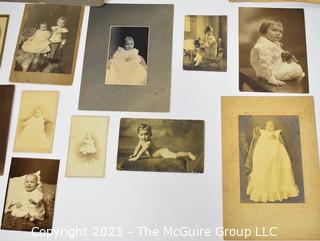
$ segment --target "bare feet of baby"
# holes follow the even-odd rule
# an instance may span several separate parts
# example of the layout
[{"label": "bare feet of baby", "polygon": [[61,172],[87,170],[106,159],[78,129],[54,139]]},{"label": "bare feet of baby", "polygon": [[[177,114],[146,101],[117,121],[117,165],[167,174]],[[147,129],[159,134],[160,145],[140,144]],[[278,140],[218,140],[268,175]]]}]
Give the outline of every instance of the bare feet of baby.
[{"label": "bare feet of baby", "polygon": [[196,160],[196,156],[194,155],[190,152],[188,152],[188,158],[193,161]]}]

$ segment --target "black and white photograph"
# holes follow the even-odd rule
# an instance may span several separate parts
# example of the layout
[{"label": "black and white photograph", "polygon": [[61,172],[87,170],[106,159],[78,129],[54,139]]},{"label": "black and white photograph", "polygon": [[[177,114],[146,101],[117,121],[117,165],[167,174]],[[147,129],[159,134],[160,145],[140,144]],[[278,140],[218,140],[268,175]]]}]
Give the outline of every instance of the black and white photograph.
[{"label": "black and white photograph", "polygon": [[53,221],[55,201],[55,196],[56,192],[59,166],[59,160],[47,159],[17,158],[12,158],[8,181],[3,213],[2,220],[1,229],[10,230],[28,231],[39,232],[39,230],[46,230],[49,232],[53,225]]},{"label": "black and white photograph", "polygon": [[258,8],[240,8],[239,13],[239,91],[257,92],[309,93],[307,59],[304,13],[304,9]]},{"label": "black and white photograph", "polygon": [[6,39],[6,35],[10,16],[5,14],[0,14],[0,65],[1,67],[2,58],[4,50]]},{"label": "black and white photograph", "polygon": [[183,66],[184,70],[213,71],[227,71],[227,16],[204,16],[188,15],[185,16],[184,37]]},{"label": "black and white photograph", "polygon": [[[28,3],[25,7],[24,15],[16,48],[15,57],[13,63],[11,76],[10,80],[14,82],[25,82],[51,84],[63,84],[70,85],[72,82],[76,59],[81,28],[83,11],[83,7],[78,6],[56,5],[36,4],[28,5]],[[61,78],[68,79],[63,81]]]},{"label": "black and white photograph", "polygon": [[182,172],[203,173],[204,167],[204,121],[200,120],[177,120],[155,119],[141,119],[121,118],[120,127],[117,168],[118,170],[139,171],[170,172]]},{"label": "black and white photograph", "polygon": [[240,159],[240,177],[241,203],[304,203],[304,192],[300,135],[299,116],[265,116],[241,115],[239,118],[239,137]]},{"label": "black and white photograph", "polygon": [[106,77],[105,84],[110,85],[147,85],[147,69],[148,49],[149,27],[116,26],[115,26],[110,26],[108,58],[106,69]]},{"label": "black and white photograph", "polygon": [[149,112],[170,112],[171,77],[173,25],[173,5],[169,4],[106,4],[100,7],[90,9],[83,66],[85,66],[82,71],[79,104],[79,110],[126,111]]}]

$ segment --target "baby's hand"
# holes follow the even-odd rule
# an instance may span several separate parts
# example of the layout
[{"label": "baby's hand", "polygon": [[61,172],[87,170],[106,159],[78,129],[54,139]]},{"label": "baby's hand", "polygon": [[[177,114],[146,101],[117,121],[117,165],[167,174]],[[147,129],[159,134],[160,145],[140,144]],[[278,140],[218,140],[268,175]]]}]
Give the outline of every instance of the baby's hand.
[{"label": "baby's hand", "polygon": [[17,202],[15,205],[17,209],[18,208],[22,207],[22,206],[21,202]]},{"label": "baby's hand", "polygon": [[29,202],[32,204],[37,204],[33,199],[29,198]]},{"label": "baby's hand", "polygon": [[277,86],[283,86],[288,85],[284,82],[279,80],[274,79],[276,80],[269,81],[270,84]]}]

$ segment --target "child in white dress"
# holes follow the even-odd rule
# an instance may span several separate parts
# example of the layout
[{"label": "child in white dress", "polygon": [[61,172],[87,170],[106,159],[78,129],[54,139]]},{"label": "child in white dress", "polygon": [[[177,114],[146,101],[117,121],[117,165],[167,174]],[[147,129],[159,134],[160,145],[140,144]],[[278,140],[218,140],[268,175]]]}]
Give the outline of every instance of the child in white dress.
[{"label": "child in white dress", "polygon": [[51,35],[51,33],[52,32],[48,31],[47,23],[41,23],[39,29],[37,30],[36,31],[34,35],[33,35],[22,44],[22,50],[26,52],[33,53],[37,54],[46,53],[50,51],[50,47],[49,46],[50,42],[49,39]]},{"label": "child in white dress", "polygon": [[147,77],[147,67],[145,61],[142,56],[139,55],[139,50],[134,47],[134,39],[128,35],[124,40],[124,47],[119,46],[115,52],[112,57],[108,62],[106,79],[105,83],[115,85],[146,85]]},{"label": "child in white dress", "polygon": [[283,26],[281,22],[269,20],[262,23],[259,30],[261,35],[252,49],[250,55],[250,62],[256,73],[256,77],[260,77],[268,81],[271,85],[281,86],[286,85],[285,81],[294,80],[301,80],[304,78],[305,74],[302,69],[297,60],[294,56],[287,51],[283,50],[281,41],[283,34]]},{"label": "child in white dress", "polygon": [[93,139],[89,133],[88,133],[85,140],[83,144],[80,148],[80,153],[88,159],[88,161],[93,161],[95,160],[94,155],[95,155],[97,150],[96,147],[94,139]]},{"label": "child in white dress", "polygon": [[11,212],[11,215],[15,217],[21,217],[29,219],[29,221],[42,220],[44,219],[45,211],[43,200],[43,196],[41,184],[40,179],[40,172],[32,174],[28,174],[23,177],[24,181],[20,183],[19,179],[20,177],[15,178],[11,179],[9,185],[14,185],[15,190],[9,194],[10,196],[8,202],[6,205],[6,213]]},{"label": "child in white dress", "polygon": [[138,144],[134,150],[133,154],[129,156],[129,161],[135,161],[144,157],[163,158],[171,158],[175,159],[180,158],[187,158],[193,161],[196,160],[196,156],[194,155],[190,152],[176,152],[178,153],[173,152],[167,148],[157,148],[151,139],[152,134],[152,130],[151,126],[145,124],[141,124],[138,128],[137,131],[137,135],[139,139],[139,140]]},{"label": "child in white dress", "polygon": [[295,182],[290,158],[282,140],[281,134],[281,130],[276,130],[275,125],[273,121],[266,121],[265,129],[255,128],[252,143],[250,148],[253,148],[252,163],[250,166],[249,182],[247,188],[247,195],[249,195],[251,200],[257,202],[268,202],[281,201],[293,197],[297,197],[299,194],[299,190]]},{"label": "child in white dress", "polygon": [[204,60],[209,59],[215,59],[217,56],[217,43],[216,39],[213,34],[214,30],[212,26],[207,26],[204,31],[204,40],[200,40],[200,47],[199,45],[196,49],[196,56],[194,60],[194,64],[195,66],[199,66]]},{"label": "child in white dress", "polygon": [[23,122],[23,129],[18,139],[19,144],[23,146],[27,146],[34,145],[39,147],[40,146],[46,146],[49,144],[49,140],[47,136],[46,137],[45,127],[45,123],[46,121],[44,117],[40,108],[36,108],[33,115],[30,118]]}]

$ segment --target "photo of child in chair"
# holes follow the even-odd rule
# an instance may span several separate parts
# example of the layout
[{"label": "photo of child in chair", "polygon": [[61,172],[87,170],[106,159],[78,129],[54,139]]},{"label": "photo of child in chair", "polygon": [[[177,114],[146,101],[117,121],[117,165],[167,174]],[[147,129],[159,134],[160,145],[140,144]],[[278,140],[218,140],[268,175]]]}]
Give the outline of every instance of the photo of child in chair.
[{"label": "photo of child in chair", "polygon": [[227,31],[226,33],[227,20],[226,16],[185,16],[184,50],[183,63],[183,70],[222,71],[226,71],[227,41]]},{"label": "photo of child in chair", "polygon": [[171,172],[203,172],[204,134],[204,125],[203,121],[189,120],[165,120],[143,119],[121,119],[118,155],[118,170],[154,171]]}]

